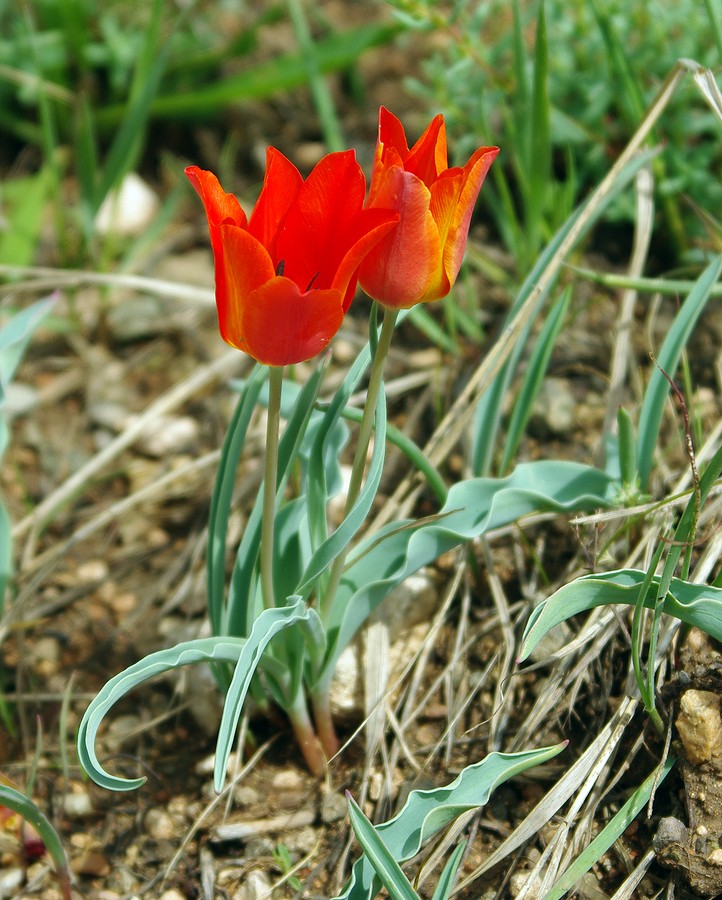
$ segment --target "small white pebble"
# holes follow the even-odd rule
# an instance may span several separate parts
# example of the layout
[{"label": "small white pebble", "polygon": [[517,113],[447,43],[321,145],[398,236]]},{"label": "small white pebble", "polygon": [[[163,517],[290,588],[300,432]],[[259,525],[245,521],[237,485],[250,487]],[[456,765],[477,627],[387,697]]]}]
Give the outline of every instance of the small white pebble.
[{"label": "small white pebble", "polygon": [[136,173],[131,172],[124,177],[119,187],[107,195],[101,205],[95,220],[96,228],[100,234],[133,235],[139,234],[149,225],[159,206],[158,196]]}]

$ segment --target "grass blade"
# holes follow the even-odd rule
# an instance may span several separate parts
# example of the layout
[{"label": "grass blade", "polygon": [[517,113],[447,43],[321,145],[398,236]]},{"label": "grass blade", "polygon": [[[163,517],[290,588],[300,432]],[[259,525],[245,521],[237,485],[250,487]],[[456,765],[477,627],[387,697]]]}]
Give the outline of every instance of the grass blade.
[{"label": "grass blade", "polygon": [[530,357],[525,377],[512,411],[506,435],[503,455],[499,470],[502,474],[507,472],[515,455],[527,424],[533,410],[534,401],[543,382],[556,341],[566,316],[571,296],[571,286],[568,286],[551,309],[542,329],[539,334]]},{"label": "grass blade", "polygon": [[[219,108],[246,100],[267,98],[277,93],[302,85],[307,81],[308,73],[303,53],[292,53],[256,66],[197,90],[156,97],[150,105],[151,112],[155,117],[196,116],[206,118],[217,114]],[[319,71],[324,74],[346,68],[368,49],[390,42],[403,28],[400,23],[381,23],[358,28],[335,34],[316,43],[316,51]],[[126,106],[110,106],[98,113],[96,122],[106,128],[114,127],[125,115]]]},{"label": "grass blade", "polygon": [[661,370],[673,378],[682,353],[697,320],[709,298],[711,290],[722,270],[722,256],[717,256],[701,275],[680,309],[664,341],[657,360],[658,364],[651,376],[645,393],[639,417],[637,445],[638,449],[637,468],[641,489],[645,489],[649,481],[665,403],[670,387]]},{"label": "grass blade", "polygon": [[672,757],[668,757],[660,773],[658,770],[653,771],[629,798],[619,811],[557,881],[545,896],[543,900],[561,900],[573,887],[575,883],[599,861],[617,839],[624,833],[648,802],[653,792],[669,773],[677,761]]},{"label": "grass blade", "polygon": [[432,900],[447,900],[449,897],[453,888],[459,866],[461,864],[463,855],[467,845],[467,841],[461,841],[454,850],[445,865],[433,895]]}]

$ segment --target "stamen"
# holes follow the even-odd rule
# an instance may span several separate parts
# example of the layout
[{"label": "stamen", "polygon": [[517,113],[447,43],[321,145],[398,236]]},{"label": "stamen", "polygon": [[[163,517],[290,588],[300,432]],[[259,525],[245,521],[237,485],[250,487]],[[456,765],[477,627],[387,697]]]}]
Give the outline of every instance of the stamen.
[{"label": "stamen", "polygon": [[285,268],[285,259],[281,259],[278,264],[275,272],[276,276],[283,276]]},{"label": "stamen", "polygon": [[318,277],[320,273],[321,272],[316,272],[309,283],[306,289],[306,292],[310,291],[313,285],[313,284]]}]

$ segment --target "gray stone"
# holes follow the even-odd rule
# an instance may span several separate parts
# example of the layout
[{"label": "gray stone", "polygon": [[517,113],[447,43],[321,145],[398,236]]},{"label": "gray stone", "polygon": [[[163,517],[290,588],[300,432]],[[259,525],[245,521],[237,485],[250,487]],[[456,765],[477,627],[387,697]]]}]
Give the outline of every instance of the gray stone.
[{"label": "gray stone", "polygon": [[320,815],[322,820],[326,825],[342,819],[347,815],[347,803],[345,797],[335,792],[329,792],[324,795],[321,801],[320,808]]},{"label": "gray stone", "polygon": [[576,417],[576,403],[568,380],[559,378],[549,377],[543,383],[534,403],[532,418],[532,422],[537,431],[548,432],[554,435],[565,435],[572,431],[575,425]]}]

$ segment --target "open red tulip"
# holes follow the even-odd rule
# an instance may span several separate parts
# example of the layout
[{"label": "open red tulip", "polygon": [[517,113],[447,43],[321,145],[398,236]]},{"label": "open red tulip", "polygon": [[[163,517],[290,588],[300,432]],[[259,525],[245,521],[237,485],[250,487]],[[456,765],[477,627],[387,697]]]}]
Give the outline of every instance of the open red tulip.
[{"label": "open red tulip", "polygon": [[364,209],[365,178],[352,150],[325,155],[305,181],[294,165],[275,148],[268,148],[264,185],[249,220],[235,196],[224,192],[214,174],[191,165],[185,172],[205,205],[215,263],[216,298],[221,336],[229,345],[241,349],[263,364],[281,366],[311,359],[325,347],[338,330],[355,292],[359,265],[368,252],[398,220],[398,214],[384,209]]},{"label": "open red tulip", "polygon": [[368,295],[386,306],[404,308],[446,296],[456,280],[464,255],[473,208],[485,177],[499,151],[498,147],[480,147],[463,167],[448,167],[446,132],[443,115],[437,115],[414,146],[409,150],[403,124],[382,106],[379,115],[379,131],[367,207],[396,210],[400,216],[399,225],[383,237],[365,258],[360,269],[360,284]]}]

